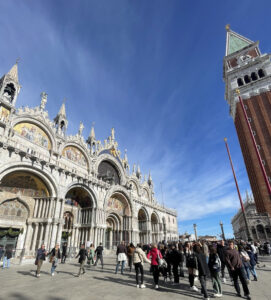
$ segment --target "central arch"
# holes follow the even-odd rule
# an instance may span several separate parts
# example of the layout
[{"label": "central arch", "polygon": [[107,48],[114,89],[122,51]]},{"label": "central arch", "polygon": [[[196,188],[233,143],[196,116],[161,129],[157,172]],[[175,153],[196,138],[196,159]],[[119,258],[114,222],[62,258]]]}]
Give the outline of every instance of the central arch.
[{"label": "central arch", "polygon": [[131,220],[132,214],[130,204],[128,200],[124,194],[120,192],[114,192],[109,198],[106,205],[106,212],[107,216],[106,221],[106,234],[105,239],[107,248],[110,249],[114,248],[122,240],[128,243],[130,240],[131,224]]},{"label": "central arch", "polygon": [[[72,240],[75,247],[79,247],[80,244],[86,244],[88,241],[93,240],[92,231],[93,219],[94,215],[95,201],[94,197],[89,190],[83,186],[77,185],[75,186],[71,186],[66,193],[65,198],[65,205],[63,219],[67,219],[67,215],[69,217],[67,221],[68,221],[67,226],[64,226],[62,234],[62,238],[65,236],[69,247]],[[77,223],[76,228],[72,225]]]}]

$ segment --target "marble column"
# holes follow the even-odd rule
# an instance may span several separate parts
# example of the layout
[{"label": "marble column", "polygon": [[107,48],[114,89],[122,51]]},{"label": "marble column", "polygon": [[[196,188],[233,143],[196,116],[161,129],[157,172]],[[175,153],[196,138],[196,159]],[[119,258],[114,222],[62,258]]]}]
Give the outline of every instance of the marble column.
[{"label": "marble column", "polygon": [[57,238],[57,232],[58,226],[56,222],[53,222],[52,225],[51,238],[50,245],[50,249],[53,249],[51,248],[55,247],[56,242]]},{"label": "marble column", "polygon": [[36,199],[35,200],[34,214],[33,217],[36,218],[37,218],[38,209],[39,201],[40,200]]},{"label": "marble column", "polygon": [[28,253],[30,249],[31,245],[31,239],[33,228],[32,229],[32,224],[31,222],[27,222],[27,226],[25,238],[24,242],[24,246],[23,247],[25,251],[25,253]]},{"label": "marble column", "polygon": [[31,250],[34,251],[36,250],[37,234],[38,234],[39,224],[37,223],[33,223],[35,224],[33,238]]},{"label": "marble column", "polygon": [[41,228],[39,240],[39,244],[38,247],[42,246],[40,245],[43,244],[43,240],[44,228],[44,223],[41,223]]}]

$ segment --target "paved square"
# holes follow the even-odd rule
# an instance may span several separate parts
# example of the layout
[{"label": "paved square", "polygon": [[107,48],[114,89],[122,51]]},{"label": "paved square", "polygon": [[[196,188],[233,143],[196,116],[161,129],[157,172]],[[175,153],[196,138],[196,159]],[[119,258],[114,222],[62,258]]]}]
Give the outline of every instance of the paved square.
[{"label": "paved square", "polygon": [[[131,273],[126,269],[125,275],[118,274],[114,275],[115,260],[111,257],[105,257],[105,266],[103,271],[99,265],[96,268],[92,267],[81,278],[75,277],[79,268],[77,260],[73,260],[65,264],[59,264],[57,269],[59,273],[52,277],[50,275],[50,263],[45,263],[42,268],[41,277],[37,279],[34,275],[36,267],[34,265],[12,265],[9,270],[0,270],[0,280],[1,284],[0,295],[0,300],[71,300],[91,299],[100,300],[108,300],[123,299],[128,300],[133,299],[168,299],[172,300],[189,299],[202,299],[201,293],[195,292],[190,292],[187,277],[181,279],[179,286],[172,286],[160,280],[160,290],[153,290],[152,278],[147,271],[149,265],[145,264],[146,278],[146,289],[137,289],[135,283],[135,274],[133,270]],[[253,299],[262,300],[271,300],[270,286],[271,280],[271,257],[262,259],[261,265],[265,264],[266,267],[258,269],[259,282],[251,282],[249,288]],[[223,299],[236,299],[234,287],[229,283],[223,285]],[[212,288],[210,280],[208,283],[208,288],[210,292]]]}]

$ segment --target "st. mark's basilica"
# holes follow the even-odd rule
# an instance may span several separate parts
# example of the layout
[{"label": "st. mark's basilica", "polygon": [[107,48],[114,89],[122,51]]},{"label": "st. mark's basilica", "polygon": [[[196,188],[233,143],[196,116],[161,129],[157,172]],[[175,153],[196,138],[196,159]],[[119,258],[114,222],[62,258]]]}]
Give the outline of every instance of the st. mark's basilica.
[{"label": "st. mark's basilica", "polygon": [[82,134],[84,127],[81,122],[77,135],[66,135],[68,123],[64,102],[54,120],[50,120],[45,108],[47,100],[46,92],[41,94],[40,105],[32,108],[26,107],[16,109],[16,104],[20,88],[18,77],[18,68],[17,63],[0,80],[0,245],[4,246],[11,245],[16,251],[16,256],[32,257],[37,249],[43,242],[47,249],[51,248],[57,243],[67,242],[69,248],[77,250],[81,243],[97,245],[101,243],[108,249],[113,249],[121,240],[137,243],[157,242],[164,240],[174,240],[178,239],[177,215],[176,211],[162,206],[155,200],[151,175],[142,176],[139,166],[130,169],[128,162],[127,153],[121,158],[113,128],[109,137],[103,143],[96,139],[93,126],[86,141]]}]

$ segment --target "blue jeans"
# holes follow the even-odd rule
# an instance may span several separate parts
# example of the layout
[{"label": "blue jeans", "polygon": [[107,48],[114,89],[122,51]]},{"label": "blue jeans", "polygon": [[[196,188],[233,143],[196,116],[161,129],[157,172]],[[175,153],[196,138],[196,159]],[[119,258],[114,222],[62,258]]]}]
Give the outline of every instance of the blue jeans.
[{"label": "blue jeans", "polygon": [[58,260],[56,257],[55,259],[52,263],[51,272],[51,274],[53,274],[57,266]]},{"label": "blue jeans", "polygon": [[244,266],[247,277],[247,279],[250,279],[250,271],[254,277],[255,278],[257,277],[256,270],[255,271],[255,266]]},{"label": "blue jeans", "polygon": [[121,264],[121,272],[122,274],[124,269],[125,263],[125,261],[118,261],[116,267],[115,273],[117,273],[119,268],[120,262]]},{"label": "blue jeans", "polygon": [[5,257],[4,255],[3,264],[3,270],[5,268],[9,268],[10,266],[10,259],[7,259],[6,255]]}]

